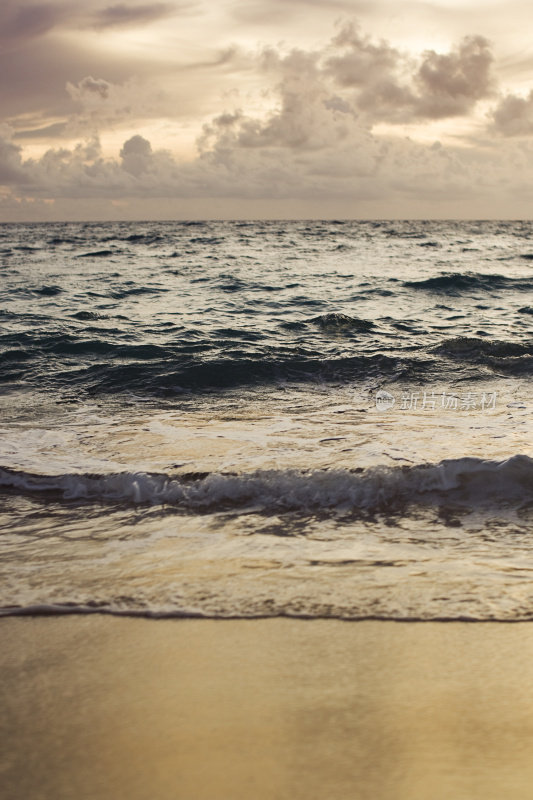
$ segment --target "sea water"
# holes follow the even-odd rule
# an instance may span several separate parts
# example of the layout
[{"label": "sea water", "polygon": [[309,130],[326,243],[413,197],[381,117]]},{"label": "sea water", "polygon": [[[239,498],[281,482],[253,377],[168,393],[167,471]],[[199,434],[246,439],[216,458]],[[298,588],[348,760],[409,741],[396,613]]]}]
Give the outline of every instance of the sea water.
[{"label": "sea water", "polygon": [[90,612],[161,616],[516,620],[533,619],[533,336],[533,224],[524,222],[179,222],[0,225],[0,614]]}]

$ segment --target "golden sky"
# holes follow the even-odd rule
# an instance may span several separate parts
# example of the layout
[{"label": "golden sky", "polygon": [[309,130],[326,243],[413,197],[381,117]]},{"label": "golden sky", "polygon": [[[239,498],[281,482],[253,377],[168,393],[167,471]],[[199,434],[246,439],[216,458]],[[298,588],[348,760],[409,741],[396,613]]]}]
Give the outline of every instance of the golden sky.
[{"label": "golden sky", "polygon": [[425,217],[530,218],[533,196],[533,44],[529,33],[533,19],[533,4],[519,0],[436,0],[432,2],[401,0],[178,0],[138,2],[3,0],[0,11],[0,220],[343,217],[348,218]]}]

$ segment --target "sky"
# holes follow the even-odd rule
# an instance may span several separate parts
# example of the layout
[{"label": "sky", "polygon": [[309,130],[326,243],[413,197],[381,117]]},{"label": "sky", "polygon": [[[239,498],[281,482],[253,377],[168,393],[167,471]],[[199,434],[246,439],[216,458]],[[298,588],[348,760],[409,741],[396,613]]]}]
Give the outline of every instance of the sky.
[{"label": "sky", "polygon": [[533,215],[533,6],[530,0],[332,0],[175,0],[124,2],[98,0],[2,0],[0,7],[0,222],[127,219],[476,218],[530,219]]}]

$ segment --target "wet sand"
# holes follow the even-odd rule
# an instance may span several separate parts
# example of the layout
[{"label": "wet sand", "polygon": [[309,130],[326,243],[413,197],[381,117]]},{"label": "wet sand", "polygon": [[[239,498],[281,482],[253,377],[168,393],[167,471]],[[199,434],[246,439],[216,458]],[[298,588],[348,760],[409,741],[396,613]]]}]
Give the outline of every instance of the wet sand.
[{"label": "wet sand", "polygon": [[4,800],[259,800],[502,800],[531,800],[533,776],[533,624],[400,623],[273,620],[235,621],[127,619],[98,616],[0,619],[0,783]]}]

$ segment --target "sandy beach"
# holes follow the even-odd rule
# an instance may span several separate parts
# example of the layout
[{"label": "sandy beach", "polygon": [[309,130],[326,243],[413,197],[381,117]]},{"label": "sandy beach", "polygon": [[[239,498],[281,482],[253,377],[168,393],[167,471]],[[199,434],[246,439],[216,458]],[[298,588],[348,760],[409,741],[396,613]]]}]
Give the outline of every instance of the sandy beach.
[{"label": "sandy beach", "polygon": [[415,800],[530,798],[533,781],[533,625],[498,624],[301,621],[281,619],[246,621],[159,621],[96,616],[1,620],[1,737],[0,772],[5,800],[121,800],[222,800],[296,798]]}]

